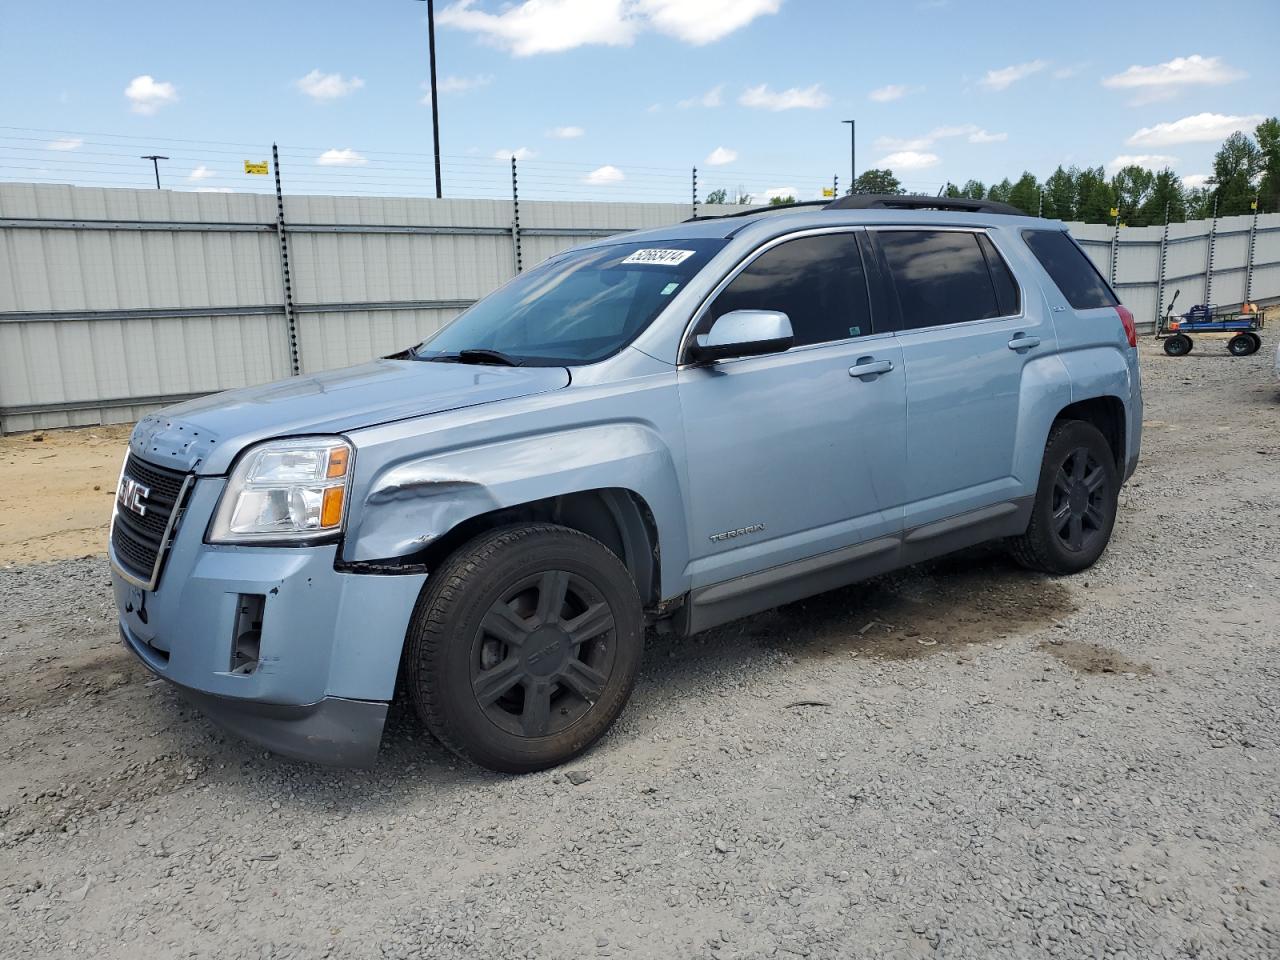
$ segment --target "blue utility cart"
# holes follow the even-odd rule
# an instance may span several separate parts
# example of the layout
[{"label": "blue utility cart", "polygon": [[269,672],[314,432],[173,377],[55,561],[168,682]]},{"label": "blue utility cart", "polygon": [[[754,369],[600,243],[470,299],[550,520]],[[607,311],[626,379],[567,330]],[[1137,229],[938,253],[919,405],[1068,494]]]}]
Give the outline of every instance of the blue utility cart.
[{"label": "blue utility cart", "polygon": [[1194,343],[1191,334],[1206,335],[1213,339],[1227,338],[1227,349],[1231,355],[1240,357],[1252,355],[1262,346],[1258,331],[1264,326],[1265,318],[1261,311],[1229,310],[1221,311],[1211,305],[1196,305],[1179,317],[1174,317],[1173,310],[1179,291],[1175,291],[1167,312],[1157,329],[1157,338],[1163,340],[1164,353],[1173,357],[1185,356],[1191,351]]}]

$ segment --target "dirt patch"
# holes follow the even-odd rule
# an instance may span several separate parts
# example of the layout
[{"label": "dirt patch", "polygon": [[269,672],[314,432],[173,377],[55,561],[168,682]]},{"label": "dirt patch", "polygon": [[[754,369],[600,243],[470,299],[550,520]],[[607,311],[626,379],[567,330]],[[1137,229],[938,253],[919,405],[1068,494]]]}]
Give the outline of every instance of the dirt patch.
[{"label": "dirt patch", "polygon": [[1041,629],[1070,614],[1074,608],[1069,589],[1063,583],[1017,568],[997,550],[982,548],[801,601],[722,629],[738,634],[756,636],[764,643],[832,655],[853,653],[882,659],[905,660],[959,652],[974,645],[994,643]]},{"label": "dirt patch", "polygon": [[114,493],[131,425],[116,425],[83,429],[36,432],[0,437],[0,565],[55,560],[104,552]]},{"label": "dirt patch", "polygon": [[26,672],[7,674],[0,682],[0,716],[31,710],[55,703],[64,703],[76,697],[99,697],[131,682],[144,679],[149,676],[144,668],[118,644],[65,657],[47,656],[39,658]]},{"label": "dirt patch", "polygon": [[1048,641],[1040,644],[1038,648],[1053,656],[1073,670],[1089,674],[1120,674],[1151,675],[1153,671],[1151,665],[1128,659],[1116,651],[1097,644],[1076,640],[1066,640],[1059,642]]}]

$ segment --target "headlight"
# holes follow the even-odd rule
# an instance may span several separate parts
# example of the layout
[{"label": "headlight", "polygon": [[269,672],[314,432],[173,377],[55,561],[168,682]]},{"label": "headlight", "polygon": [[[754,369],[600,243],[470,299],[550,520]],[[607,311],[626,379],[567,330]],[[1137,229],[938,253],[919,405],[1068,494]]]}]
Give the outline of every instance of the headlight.
[{"label": "headlight", "polygon": [[338,437],[269,441],[252,448],[240,457],[225,489],[209,531],[210,543],[256,543],[272,541],[306,541],[324,538],[342,531],[353,456],[351,445]]}]

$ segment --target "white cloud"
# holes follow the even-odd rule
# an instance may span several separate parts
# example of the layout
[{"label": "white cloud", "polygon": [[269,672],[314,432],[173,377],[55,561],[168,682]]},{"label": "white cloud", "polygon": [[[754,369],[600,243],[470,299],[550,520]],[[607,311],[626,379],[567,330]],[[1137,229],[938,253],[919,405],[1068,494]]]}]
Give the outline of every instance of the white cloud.
[{"label": "white cloud", "polygon": [[638,0],[634,9],[647,19],[654,29],[693,45],[704,45],[718,40],[747,25],[760,16],[777,13],[783,0]]},{"label": "white cloud", "polygon": [[655,103],[650,105],[646,109],[646,113],[657,113],[661,112],[663,108],[660,103]]},{"label": "white cloud", "polygon": [[1178,57],[1166,62],[1149,66],[1132,65],[1122,72],[1103,79],[1102,84],[1107,87],[1125,89],[1161,87],[1178,87],[1190,85],[1214,86],[1229,83],[1245,77],[1243,72],[1223,62],[1217,57],[1204,57],[1197,54],[1186,57]]},{"label": "white cloud", "polygon": [[562,126],[553,128],[547,132],[546,136],[553,139],[575,139],[580,138],[585,135],[585,131],[582,127],[570,125],[571,126]]},{"label": "white cloud", "polygon": [[635,19],[629,16],[623,0],[531,0],[504,8],[501,13],[490,13],[476,8],[476,0],[458,0],[437,13],[437,20],[441,25],[479,34],[485,40],[518,56],[560,52],[585,45],[625,46],[633,41],[638,25]]},{"label": "white cloud", "polygon": [[781,187],[773,187],[763,191],[763,199],[766,201],[775,198],[798,197],[798,192],[793,186],[783,186]]},{"label": "white cloud", "polygon": [[153,115],[162,107],[178,101],[177,88],[170,82],[156,81],[151,75],[139,75],[131,80],[123,94],[130,100],[132,111],[144,115]]},{"label": "white cloud", "polygon": [[478,0],[456,0],[437,14],[439,24],[479,34],[484,40],[520,56],[559,52],[586,45],[626,46],[630,44],[641,30],[652,29],[696,46],[711,43],[743,27],[762,15],[777,13],[783,0],[534,0],[498,6],[496,14],[479,8]]},{"label": "white cloud", "polygon": [[1047,61],[1038,59],[998,69],[989,70],[979,82],[983,86],[994,91],[1003,91],[1014,83],[1038,72],[1048,66]]},{"label": "white cloud", "polygon": [[1139,166],[1151,170],[1158,170],[1176,165],[1179,161],[1178,157],[1160,154],[1142,154],[1138,155],[1119,155],[1113,158],[1107,165],[1108,169],[1114,171],[1127,166]]},{"label": "white cloud", "polygon": [[1200,189],[1206,187],[1210,179],[1210,174],[1194,174],[1181,177],[1183,187],[1187,189]]},{"label": "white cloud", "polygon": [[[480,74],[472,76],[464,76],[450,75],[437,82],[437,91],[442,94],[463,93],[490,85],[495,78],[489,74]],[[427,95],[423,98],[426,103],[430,103],[429,82],[423,82],[423,88],[427,91]]]},{"label": "white cloud", "polygon": [[706,165],[715,166],[725,165],[737,161],[738,155],[737,151],[721,146],[719,146],[709,154],[705,161]]},{"label": "white cloud", "polygon": [[313,69],[310,73],[295,81],[295,86],[303,93],[319,103],[347,96],[364,86],[363,79],[353,76],[346,79],[341,73],[323,74],[319,69]]},{"label": "white cloud", "polygon": [[1242,116],[1201,113],[1170,122],[1160,123],[1137,130],[1127,141],[1130,145],[1161,146],[1185,143],[1221,141],[1234,132],[1253,128],[1265,118],[1261,115],[1248,115]]},{"label": "white cloud", "polygon": [[900,99],[908,93],[908,89],[905,85],[890,84],[871,91],[868,95],[868,99],[877,102],[888,102]]},{"label": "white cloud", "polygon": [[84,141],[80,138],[68,137],[51,141],[46,144],[46,149],[57,151],[70,151],[78,149],[83,145]]},{"label": "white cloud", "polygon": [[739,99],[739,103],[744,106],[773,111],[780,111],[799,108],[808,109],[822,109],[830,103],[830,98],[821,88],[819,83],[806,88],[793,87],[786,90],[775,92],[770,90],[766,83],[746,89]]},{"label": "white cloud", "polygon": [[316,163],[323,166],[361,166],[367,164],[368,160],[361,154],[350,148],[337,149],[332,148],[325,151],[317,158]]},{"label": "white cloud", "polygon": [[687,109],[697,106],[712,108],[721,106],[723,101],[722,95],[724,84],[719,84],[700,96],[678,101],[677,106],[682,109]]},{"label": "white cloud", "polygon": [[584,183],[595,185],[606,185],[620,182],[626,178],[622,170],[612,165],[604,165],[592,171],[584,177]]},{"label": "white cloud", "polygon": [[522,146],[513,150],[505,148],[500,148],[493,153],[493,159],[503,161],[510,161],[513,157],[518,161],[532,160],[536,155],[536,152],[529,148]]},{"label": "white cloud", "polygon": [[1052,74],[1053,78],[1061,80],[1065,79],[1069,79],[1076,76],[1088,66],[1088,62],[1080,62],[1055,69]]},{"label": "white cloud", "polygon": [[914,138],[878,137],[872,145],[879,152],[914,152],[925,151],[939,140],[965,136],[970,143],[981,144],[1006,141],[1009,135],[1003,132],[992,133],[974,124],[940,125],[926,135]]},{"label": "white cloud", "polygon": [[935,154],[926,152],[910,151],[899,151],[881,158],[875,166],[883,168],[887,167],[893,170],[920,170],[935,166],[940,162],[940,158]]},{"label": "white cloud", "polygon": [[187,180],[192,182],[196,182],[218,176],[215,171],[202,164],[194,168],[188,175]]},{"label": "white cloud", "polygon": [[230,193],[234,192],[233,188],[224,186],[222,187],[214,187],[206,186],[195,188],[194,192],[201,193]]}]

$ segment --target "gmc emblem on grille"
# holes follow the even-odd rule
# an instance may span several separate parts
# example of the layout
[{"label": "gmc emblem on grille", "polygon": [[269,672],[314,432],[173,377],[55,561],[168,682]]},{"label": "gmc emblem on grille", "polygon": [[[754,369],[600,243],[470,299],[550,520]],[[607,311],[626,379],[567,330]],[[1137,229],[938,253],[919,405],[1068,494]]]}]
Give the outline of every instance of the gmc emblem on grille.
[{"label": "gmc emblem on grille", "polygon": [[122,476],[117,495],[119,505],[141,516],[147,516],[147,507],[145,502],[149,497],[151,492],[149,488],[130,477]]}]

